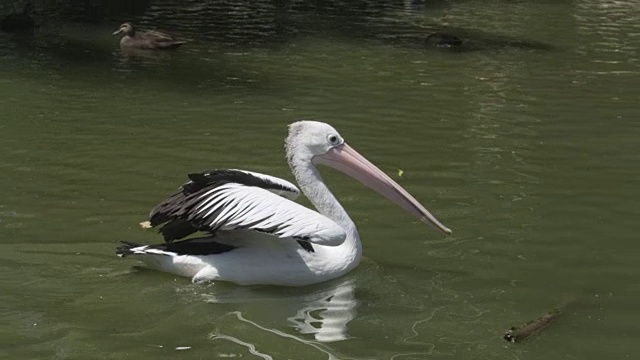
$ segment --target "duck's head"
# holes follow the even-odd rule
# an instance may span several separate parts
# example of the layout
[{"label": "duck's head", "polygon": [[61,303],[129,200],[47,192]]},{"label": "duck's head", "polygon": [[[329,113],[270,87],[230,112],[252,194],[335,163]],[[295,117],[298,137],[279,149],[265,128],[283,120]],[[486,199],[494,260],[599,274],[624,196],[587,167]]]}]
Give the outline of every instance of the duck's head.
[{"label": "duck's head", "polygon": [[112,33],[112,35],[116,35],[123,34],[130,36],[134,35],[135,33],[135,29],[132,23],[128,22],[125,22],[120,26],[118,30]]}]

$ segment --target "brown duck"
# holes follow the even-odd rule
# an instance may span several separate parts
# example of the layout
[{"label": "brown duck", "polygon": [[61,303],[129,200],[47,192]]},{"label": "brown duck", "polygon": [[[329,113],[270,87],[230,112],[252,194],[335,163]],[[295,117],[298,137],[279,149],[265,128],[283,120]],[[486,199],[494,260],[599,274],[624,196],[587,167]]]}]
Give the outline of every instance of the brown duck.
[{"label": "brown duck", "polygon": [[121,25],[119,29],[113,33],[113,35],[126,34],[121,39],[120,44],[121,48],[134,49],[148,49],[152,50],[157,49],[174,49],[186,43],[186,41],[182,41],[176,40],[172,35],[157,31],[136,31],[136,29],[132,23],[126,22]]}]

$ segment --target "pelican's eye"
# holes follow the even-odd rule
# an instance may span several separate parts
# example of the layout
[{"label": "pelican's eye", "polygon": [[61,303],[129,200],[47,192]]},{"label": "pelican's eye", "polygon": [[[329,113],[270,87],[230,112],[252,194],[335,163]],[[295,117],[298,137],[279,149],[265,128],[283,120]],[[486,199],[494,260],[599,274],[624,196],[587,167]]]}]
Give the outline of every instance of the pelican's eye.
[{"label": "pelican's eye", "polygon": [[327,139],[330,145],[336,145],[340,144],[340,140],[339,136],[338,136],[334,134],[329,134],[331,135],[328,135]]}]

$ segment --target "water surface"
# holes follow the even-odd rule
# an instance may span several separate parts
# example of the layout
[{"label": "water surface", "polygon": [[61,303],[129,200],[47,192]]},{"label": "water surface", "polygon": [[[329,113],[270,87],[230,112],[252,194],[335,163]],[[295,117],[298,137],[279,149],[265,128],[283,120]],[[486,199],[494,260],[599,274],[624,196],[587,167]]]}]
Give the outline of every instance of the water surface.
[{"label": "water surface", "polygon": [[[253,3],[249,4],[184,2],[178,9],[169,2],[156,2],[128,17],[145,27],[166,29],[191,42],[176,52],[125,56],[110,35],[122,21],[111,13],[100,22],[69,22],[46,18],[32,35],[0,34],[0,315],[0,355],[9,358],[114,358],[413,359],[452,358],[475,359],[634,358],[640,355],[637,223],[639,187],[640,9],[635,2],[582,0],[570,2],[457,2],[339,5]],[[287,123],[301,119],[322,119],[334,125],[349,143],[399,182],[455,232],[448,238],[417,222],[363,186],[327,169],[323,175],[358,225],[366,258],[354,272],[334,281],[305,288],[243,287],[220,283],[197,287],[187,279],[134,267],[136,261],[114,257],[117,241],[159,242],[157,235],[138,226],[152,206],[179,186],[190,172],[229,167],[265,172],[291,180],[283,149]],[[506,328],[526,322],[565,304],[564,316],[538,336],[520,344],[509,344],[500,337]],[[424,48],[423,37],[435,31],[450,31],[474,46],[467,50]]]}]

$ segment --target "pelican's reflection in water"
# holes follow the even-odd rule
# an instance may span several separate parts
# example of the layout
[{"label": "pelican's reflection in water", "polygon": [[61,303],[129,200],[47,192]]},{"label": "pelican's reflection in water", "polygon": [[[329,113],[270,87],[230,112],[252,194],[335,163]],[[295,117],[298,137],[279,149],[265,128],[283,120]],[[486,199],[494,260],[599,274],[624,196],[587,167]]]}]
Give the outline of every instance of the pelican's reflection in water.
[{"label": "pelican's reflection in water", "polygon": [[[237,303],[246,304],[248,309],[252,305],[259,305],[260,309],[254,316],[251,310],[241,312],[255,324],[272,322],[279,323],[295,328],[299,333],[313,336],[316,341],[323,342],[331,342],[344,340],[349,338],[347,331],[348,323],[355,318],[357,303],[355,296],[355,287],[353,279],[326,283],[311,287],[299,288],[266,288],[236,287],[228,292],[205,295],[206,300],[213,303],[224,304]],[[271,319],[263,319],[267,316]]]},{"label": "pelican's reflection in water", "polygon": [[344,340],[348,338],[347,331],[347,325],[355,316],[356,301],[353,280],[348,280],[335,287],[330,288],[326,290],[310,294],[305,298],[306,306],[300,309],[295,316],[289,318],[295,328],[302,334],[313,334],[316,340],[323,342],[328,342]]}]

